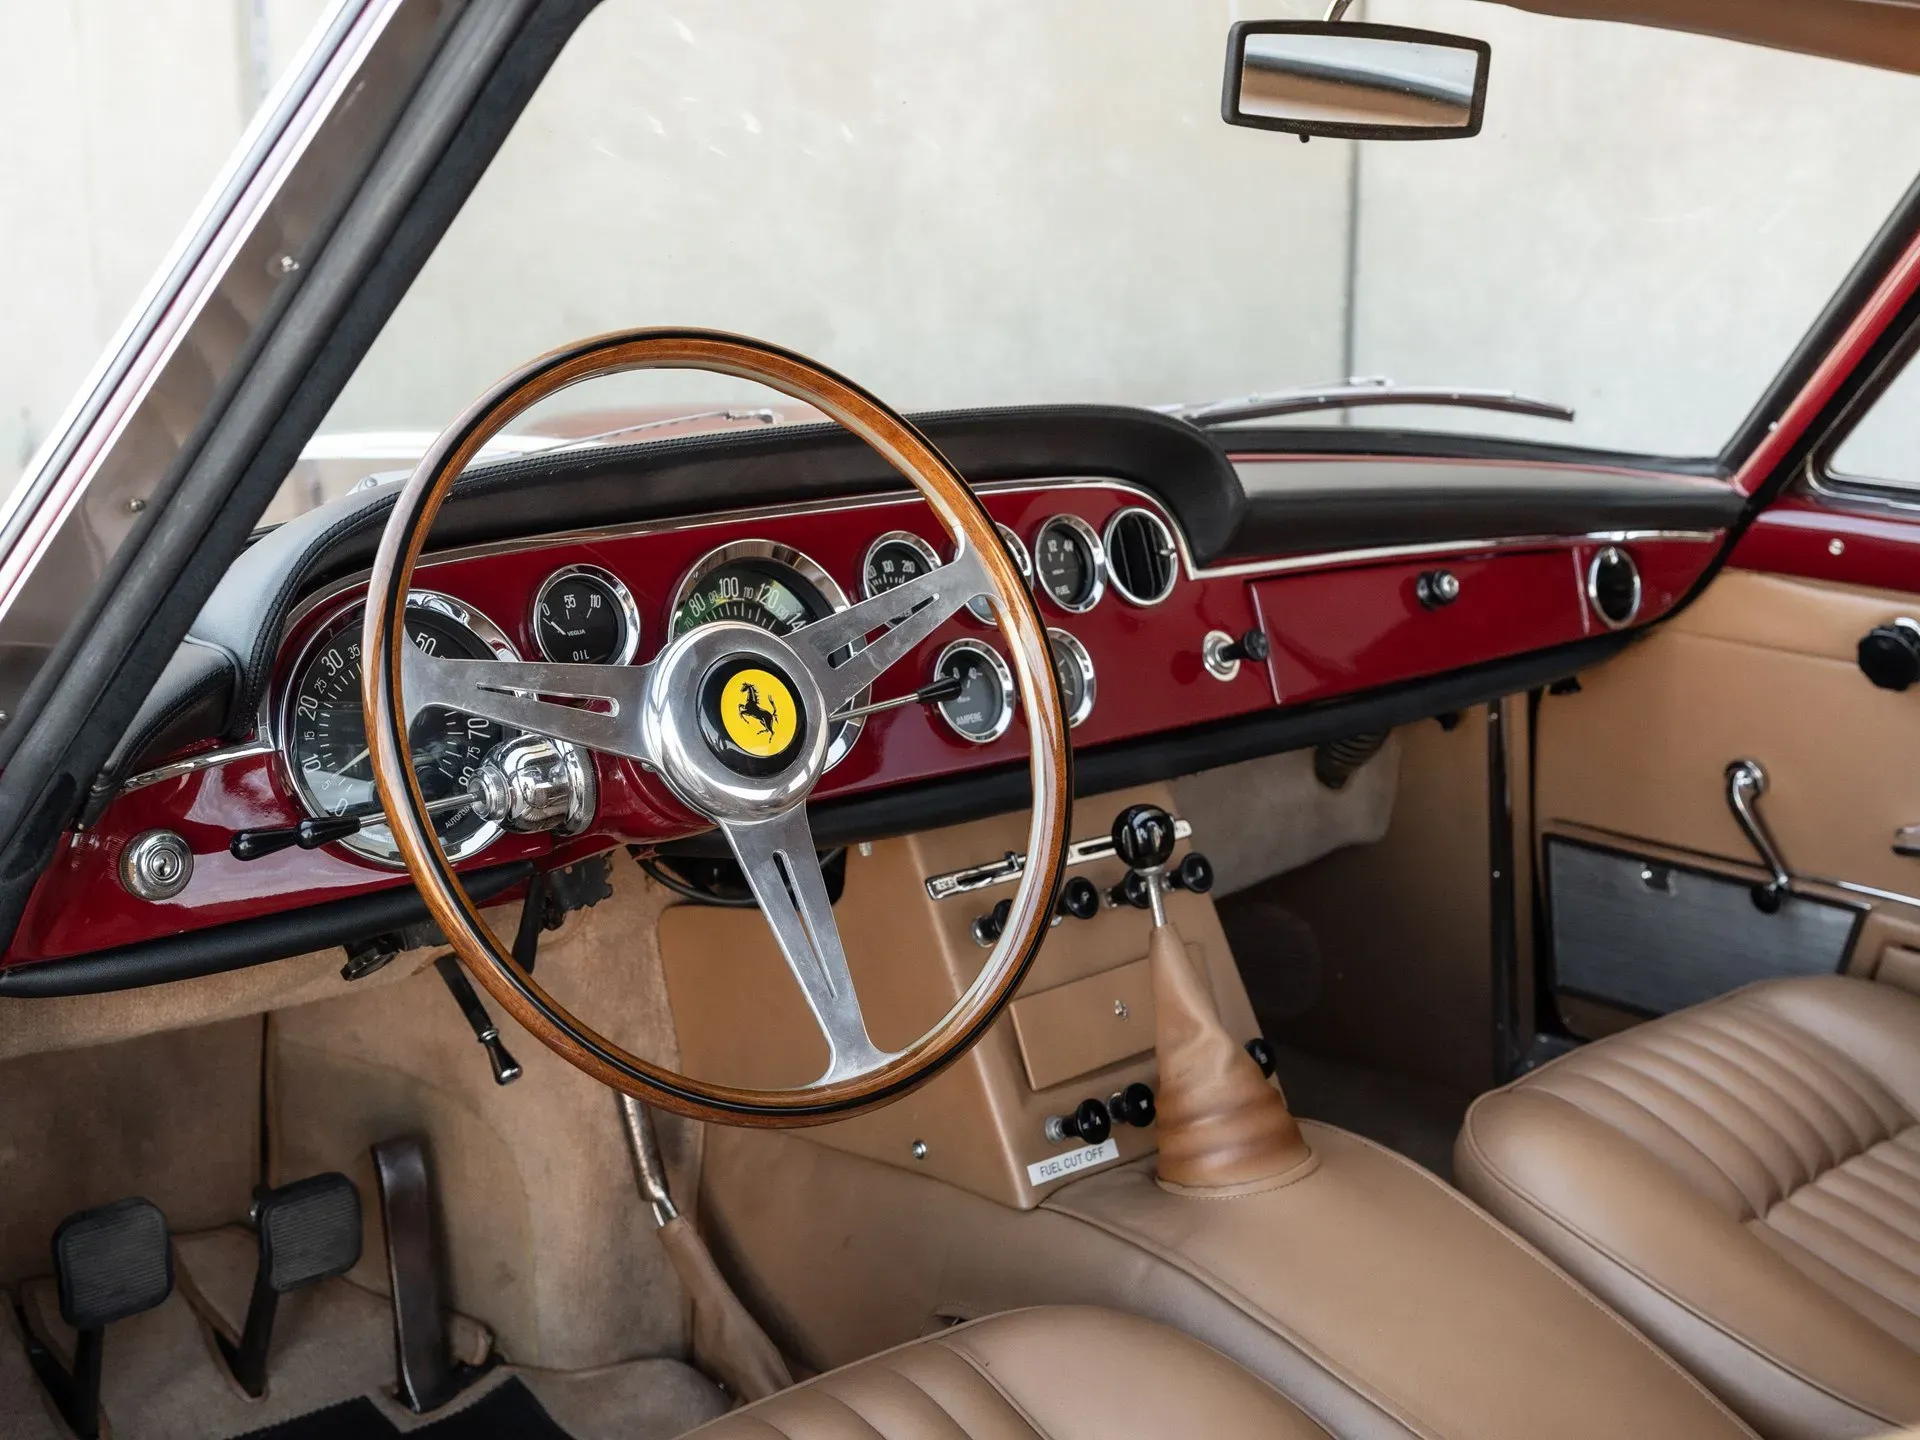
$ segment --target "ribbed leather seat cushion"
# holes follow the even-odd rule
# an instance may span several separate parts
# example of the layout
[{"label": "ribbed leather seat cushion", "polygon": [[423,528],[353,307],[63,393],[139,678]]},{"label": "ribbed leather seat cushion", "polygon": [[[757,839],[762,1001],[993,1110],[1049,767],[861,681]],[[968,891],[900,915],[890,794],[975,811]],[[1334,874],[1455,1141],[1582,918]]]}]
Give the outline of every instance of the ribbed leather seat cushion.
[{"label": "ribbed leather seat cushion", "polygon": [[971,1323],[820,1376],[691,1432],[701,1440],[1034,1440],[1152,1440],[1189,1435],[1224,1440],[1326,1440],[1326,1433],[1275,1390],[1200,1342],[1147,1320],[1096,1309],[1063,1307],[1018,1311]]},{"label": "ribbed leather seat cushion", "polygon": [[1920,1417],[1920,1000],[1889,988],[1838,977],[1764,983],[1584,1048],[1475,1104],[1455,1156],[1462,1188],[1570,1268],[1693,1368],[1763,1432],[1781,1436],[1867,1434]]}]

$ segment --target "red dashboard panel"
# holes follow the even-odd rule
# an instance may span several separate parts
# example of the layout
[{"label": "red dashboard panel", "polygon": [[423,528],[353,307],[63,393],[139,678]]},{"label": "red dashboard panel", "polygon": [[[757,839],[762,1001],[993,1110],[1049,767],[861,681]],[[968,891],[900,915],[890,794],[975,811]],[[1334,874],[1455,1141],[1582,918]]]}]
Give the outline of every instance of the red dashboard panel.
[{"label": "red dashboard panel", "polygon": [[[1577,640],[1594,625],[1581,588],[1592,542],[1571,541],[1502,552],[1481,547],[1414,562],[1358,555],[1181,573],[1162,604],[1136,607],[1112,590],[1086,614],[1070,614],[1041,597],[1046,622],[1077,637],[1093,659],[1099,697],[1072,737],[1078,747],[1101,746],[1265,710],[1282,703],[1321,698]],[[331,846],[238,863],[226,851],[233,830],[291,824],[304,815],[278,753],[242,757],[122,793],[89,831],[72,835],[39,885],[3,964],[85,953],[407,883],[403,873]],[[531,626],[536,591],[562,565],[592,564],[615,574],[633,594],[643,627],[636,662],[650,661],[666,639],[668,605],[681,578],[707,552],[734,541],[763,538],[804,552],[855,597],[867,545],[889,529],[917,532],[945,556],[952,548],[923,501],[902,497],[799,510],[735,515],[491,547],[423,564],[415,588],[439,591],[489,616],[525,657],[537,654]],[[815,791],[823,799],[1025,761],[1029,734],[1018,716],[1004,737],[978,746],[955,735],[931,709],[911,706],[871,716],[856,745]],[[601,806],[591,834],[557,847],[549,836],[505,836],[462,865],[465,870],[525,858],[556,864],[615,842],[662,841],[706,828],[652,777],[627,762],[600,757]],[[986,486],[981,496],[991,514],[1028,544],[1048,517],[1075,514],[1099,532],[1121,507],[1156,504],[1117,482]],[[193,880],[175,900],[155,903],[133,898],[116,879],[117,858],[133,836],[162,825],[178,832],[194,850]],[[1664,614],[1711,559],[1716,545],[1702,540],[1630,542],[1646,586],[1642,620]],[[997,631],[962,611],[880,682],[874,700],[906,695],[930,678],[938,651],[962,636],[998,646]],[[1221,682],[1202,666],[1202,639],[1211,629],[1237,636],[1259,623],[1270,633],[1272,678],[1254,665]],[[358,591],[344,586],[301,611],[283,641],[272,699],[276,718],[295,655]],[[1445,563],[1464,581],[1455,606],[1429,613],[1412,596],[1417,574]]]}]

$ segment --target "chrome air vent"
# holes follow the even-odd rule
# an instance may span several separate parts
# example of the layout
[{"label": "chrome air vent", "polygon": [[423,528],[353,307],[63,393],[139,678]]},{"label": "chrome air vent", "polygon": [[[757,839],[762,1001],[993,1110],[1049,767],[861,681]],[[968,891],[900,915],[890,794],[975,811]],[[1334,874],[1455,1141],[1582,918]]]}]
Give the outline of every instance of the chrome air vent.
[{"label": "chrome air vent", "polygon": [[1638,615],[1642,600],[1642,583],[1636,564],[1627,552],[1615,545],[1600,550],[1591,561],[1587,572],[1586,591],[1591,608],[1606,626],[1617,629],[1630,624]]},{"label": "chrome air vent", "polygon": [[1154,512],[1140,507],[1130,507],[1117,512],[1105,527],[1104,542],[1109,579],[1119,595],[1135,605],[1148,606],[1165,601],[1177,578],[1178,552],[1170,529]]}]

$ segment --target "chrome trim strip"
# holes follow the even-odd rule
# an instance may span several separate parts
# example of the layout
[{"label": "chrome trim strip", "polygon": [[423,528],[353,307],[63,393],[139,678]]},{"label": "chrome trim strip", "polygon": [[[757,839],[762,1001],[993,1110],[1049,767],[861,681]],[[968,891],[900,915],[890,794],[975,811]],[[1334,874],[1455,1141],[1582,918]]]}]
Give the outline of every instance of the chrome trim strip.
[{"label": "chrome trim strip", "polygon": [[[1025,871],[1026,855],[1019,852],[1008,852],[1003,859],[929,877],[925,883],[929,898],[936,901],[994,886],[1017,881]],[[1103,835],[1069,843],[1063,866],[1070,867],[1087,864],[1112,857],[1114,850],[1111,835]],[[1176,817],[1174,821],[1175,842],[1190,839],[1194,829],[1189,821]]]},{"label": "chrome trim strip", "polygon": [[206,751],[135,774],[122,783],[117,794],[123,795],[139,789],[235,761],[275,753],[276,747],[271,741],[256,739]]},{"label": "chrome trim strip", "polygon": [[1813,875],[1797,876],[1795,881],[1826,885],[1845,892],[1905,905],[1920,909],[1920,898],[1865,885]]},{"label": "chrome trim strip", "polygon": [[1725,531],[1663,530],[1585,532],[1581,534],[1493,537],[1362,548],[1203,568],[1192,571],[1192,579],[1234,578],[1344,567],[1349,565],[1452,555],[1465,556],[1506,551],[1562,548],[1583,543],[1610,543],[1664,541],[1716,544],[1723,540]]}]

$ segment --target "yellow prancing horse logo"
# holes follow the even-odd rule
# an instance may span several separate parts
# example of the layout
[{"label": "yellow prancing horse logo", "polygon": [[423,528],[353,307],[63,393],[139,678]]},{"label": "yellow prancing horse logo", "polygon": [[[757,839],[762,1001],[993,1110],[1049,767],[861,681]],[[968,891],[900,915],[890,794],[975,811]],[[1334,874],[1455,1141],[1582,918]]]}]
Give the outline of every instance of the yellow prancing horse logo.
[{"label": "yellow prancing horse logo", "polygon": [[742,750],[757,758],[773,758],[791,746],[797,727],[797,707],[785,682],[765,669],[749,668],[736,673],[725,682],[719,702],[720,716],[727,735]]}]

